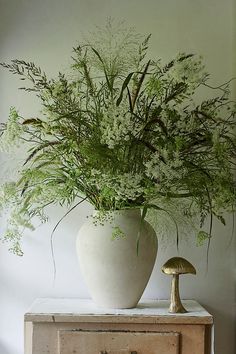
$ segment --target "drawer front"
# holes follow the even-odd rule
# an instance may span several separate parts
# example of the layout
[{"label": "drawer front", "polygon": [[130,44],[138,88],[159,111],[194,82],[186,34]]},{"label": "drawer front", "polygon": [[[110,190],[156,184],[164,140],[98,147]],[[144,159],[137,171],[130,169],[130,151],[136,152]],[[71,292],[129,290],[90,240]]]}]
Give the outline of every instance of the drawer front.
[{"label": "drawer front", "polygon": [[98,331],[66,331],[59,331],[59,354],[179,354],[179,340],[180,336],[179,333],[170,332],[166,333],[160,332],[112,332],[104,331],[106,332]]}]

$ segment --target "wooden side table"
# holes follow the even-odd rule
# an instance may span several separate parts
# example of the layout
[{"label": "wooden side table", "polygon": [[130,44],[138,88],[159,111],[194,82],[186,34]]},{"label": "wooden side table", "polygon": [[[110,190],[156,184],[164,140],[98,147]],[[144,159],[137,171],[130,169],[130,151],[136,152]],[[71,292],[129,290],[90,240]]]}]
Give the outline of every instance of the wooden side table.
[{"label": "wooden side table", "polygon": [[157,301],[151,300],[139,303],[138,307],[133,309],[115,310],[97,308],[90,300],[76,299],[52,299],[42,298],[35,301],[29,311],[25,315],[25,354],[208,354],[213,353],[211,346],[213,318],[207,311],[196,302],[191,300],[182,301],[189,313],[176,315],[168,313],[169,302],[164,300]]}]

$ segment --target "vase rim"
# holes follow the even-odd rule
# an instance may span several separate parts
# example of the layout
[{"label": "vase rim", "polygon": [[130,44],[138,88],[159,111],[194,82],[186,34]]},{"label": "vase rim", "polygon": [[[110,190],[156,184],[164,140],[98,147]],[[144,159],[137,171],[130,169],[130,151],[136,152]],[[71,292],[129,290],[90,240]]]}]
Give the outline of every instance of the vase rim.
[{"label": "vase rim", "polygon": [[[137,215],[138,213],[140,216],[141,212],[141,208],[130,208],[128,209],[124,208],[122,209],[112,210],[108,210],[106,211],[112,214],[122,215],[123,214],[133,214]],[[100,210],[95,209],[93,212],[93,216],[97,215],[100,211]]]}]

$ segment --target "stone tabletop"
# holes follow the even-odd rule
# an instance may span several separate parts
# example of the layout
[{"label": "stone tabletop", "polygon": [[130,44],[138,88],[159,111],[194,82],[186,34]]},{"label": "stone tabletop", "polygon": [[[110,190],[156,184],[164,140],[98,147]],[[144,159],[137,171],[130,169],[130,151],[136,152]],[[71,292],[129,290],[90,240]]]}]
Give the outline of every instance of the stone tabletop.
[{"label": "stone tabletop", "polygon": [[182,314],[172,314],[168,313],[169,301],[165,300],[143,300],[139,302],[136,308],[128,309],[112,309],[97,307],[92,301],[87,299],[71,298],[37,298],[25,315],[25,321],[38,322],[106,322],[114,321],[118,322],[147,323],[178,323],[213,324],[213,318],[200,304],[193,300],[182,300],[184,306],[189,312]]}]

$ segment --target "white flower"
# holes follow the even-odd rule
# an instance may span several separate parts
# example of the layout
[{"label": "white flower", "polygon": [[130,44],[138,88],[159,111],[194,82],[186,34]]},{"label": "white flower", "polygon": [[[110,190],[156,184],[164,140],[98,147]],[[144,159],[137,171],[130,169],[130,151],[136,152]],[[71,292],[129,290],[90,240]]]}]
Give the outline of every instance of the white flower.
[{"label": "white flower", "polygon": [[177,59],[175,63],[168,73],[168,77],[169,76],[177,82],[180,82],[187,81],[190,87],[191,84],[194,87],[201,82],[204,78],[206,74],[203,70],[204,68],[201,57],[198,57],[197,59],[190,57],[180,61],[178,61],[179,58],[183,56],[183,54],[178,56]]},{"label": "white flower", "polygon": [[166,149],[161,149],[160,152],[152,154],[151,158],[145,164],[146,168],[146,172],[147,176],[155,179],[159,182],[160,186],[165,184],[171,187],[174,180],[178,180],[182,177],[187,173],[186,168],[183,167],[183,162],[180,157],[178,151],[174,152],[171,157]]},{"label": "white flower", "polygon": [[129,112],[129,108],[126,103],[122,103],[117,107],[113,102],[104,113],[100,124],[101,134],[101,143],[106,144],[111,150],[122,141],[127,141],[130,139],[130,135],[136,135],[140,131],[141,127],[135,120],[134,116]]},{"label": "white flower", "polygon": [[109,188],[115,200],[120,202],[121,201],[134,200],[144,193],[144,188],[141,184],[142,180],[142,176],[139,174],[126,173],[119,175],[114,176],[109,174],[101,173],[100,171],[93,169],[91,172],[91,177],[89,177],[88,183],[92,185],[96,185],[96,187],[102,191],[103,190]]},{"label": "white flower", "polygon": [[21,125],[20,123],[19,125],[19,118],[20,118],[17,111],[12,107],[10,110],[9,118],[8,119],[5,130],[3,132],[0,139],[0,151],[4,152],[8,152],[12,146],[16,145],[19,141],[20,136],[22,135],[23,129]]}]

